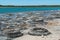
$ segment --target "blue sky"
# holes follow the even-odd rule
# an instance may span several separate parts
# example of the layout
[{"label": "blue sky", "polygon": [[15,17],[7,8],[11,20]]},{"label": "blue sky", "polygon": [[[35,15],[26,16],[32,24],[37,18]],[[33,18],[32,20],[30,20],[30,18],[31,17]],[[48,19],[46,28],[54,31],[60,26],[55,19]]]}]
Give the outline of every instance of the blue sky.
[{"label": "blue sky", "polygon": [[0,0],[0,5],[60,5],[60,0]]}]

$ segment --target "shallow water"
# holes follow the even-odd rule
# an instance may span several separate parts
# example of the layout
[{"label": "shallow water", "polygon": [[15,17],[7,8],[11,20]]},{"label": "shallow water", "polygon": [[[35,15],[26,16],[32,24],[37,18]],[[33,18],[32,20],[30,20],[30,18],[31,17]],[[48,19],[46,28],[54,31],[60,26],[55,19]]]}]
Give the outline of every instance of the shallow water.
[{"label": "shallow water", "polygon": [[6,40],[8,38],[6,37],[0,36],[0,40]]},{"label": "shallow water", "polygon": [[29,8],[25,7],[20,8],[22,7],[18,8],[20,7],[16,8],[18,7],[14,8],[0,8],[0,13],[6,13],[15,12],[19,12],[30,11],[37,11],[48,10],[60,10],[60,7],[27,7]]}]

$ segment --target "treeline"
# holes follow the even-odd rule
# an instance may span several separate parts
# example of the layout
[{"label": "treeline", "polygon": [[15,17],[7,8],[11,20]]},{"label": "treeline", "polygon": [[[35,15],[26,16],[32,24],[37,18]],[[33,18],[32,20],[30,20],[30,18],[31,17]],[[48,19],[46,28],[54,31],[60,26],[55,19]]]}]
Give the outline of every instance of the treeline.
[{"label": "treeline", "polygon": [[20,6],[8,5],[0,5],[0,7],[60,7],[60,5],[39,5],[41,6],[37,5],[32,6],[34,5],[26,6]]}]

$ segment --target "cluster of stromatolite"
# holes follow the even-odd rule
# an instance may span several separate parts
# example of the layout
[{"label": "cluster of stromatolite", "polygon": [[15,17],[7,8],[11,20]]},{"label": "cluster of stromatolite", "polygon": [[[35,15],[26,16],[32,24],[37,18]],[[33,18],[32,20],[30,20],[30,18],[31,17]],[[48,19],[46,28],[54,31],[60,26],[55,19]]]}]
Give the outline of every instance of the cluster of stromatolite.
[{"label": "cluster of stromatolite", "polygon": [[29,32],[28,33],[29,35],[38,36],[43,36],[41,35],[46,36],[51,34],[52,33],[47,30],[48,29],[42,28],[34,28]]}]

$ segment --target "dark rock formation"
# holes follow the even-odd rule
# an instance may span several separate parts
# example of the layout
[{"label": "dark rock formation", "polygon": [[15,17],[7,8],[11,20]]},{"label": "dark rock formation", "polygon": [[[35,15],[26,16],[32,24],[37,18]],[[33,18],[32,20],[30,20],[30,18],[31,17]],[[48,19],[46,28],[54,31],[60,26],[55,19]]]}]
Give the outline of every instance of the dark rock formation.
[{"label": "dark rock formation", "polygon": [[29,32],[28,33],[29,35],[38,36],[43,36],[41,35],[46,36],[52,33],[47,30],[48,29],[42,28],[34,28]]},{"label": "dark rock formation", "polygon": [[23,33],[22,33],[18,31],[13,32],[15,31],[10,31],[8,32],[7,33],[7,37],[11,38],[15,38],[23,36]]}]

